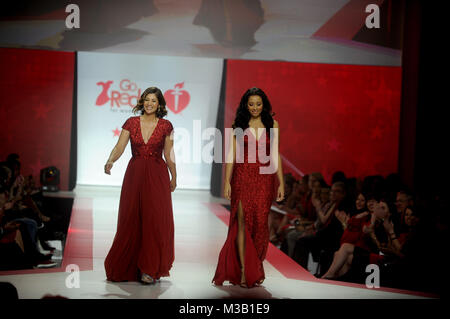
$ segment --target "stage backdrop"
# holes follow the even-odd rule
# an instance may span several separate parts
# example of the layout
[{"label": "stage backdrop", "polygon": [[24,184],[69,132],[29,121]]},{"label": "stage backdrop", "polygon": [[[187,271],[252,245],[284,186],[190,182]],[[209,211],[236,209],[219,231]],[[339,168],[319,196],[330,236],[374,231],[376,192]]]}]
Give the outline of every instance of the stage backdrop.
[{"label": "stage backdrop", "polygon": [[56,166],[60,171],[60,190],[68,190],[73,92],[74,70],[74,53],[40,50],[4,48],[0,48],[0,161],[4,161],[9,153],[17,153],[21,162],[21,173],[25,176],[32,174],[38,186],[39,185],[40,169],[50,166]]},{"label": "stage backdrop", "polygon": [[200,135],[205,128],[215,126],[223,64],[223,59],[200,58],[166,57],[139,55],[79,52],[78,57],[78,107],[77,111],[78,127],[78,149],[77,184],[98,185],[121,185],[128,162],[131,157],[130,142],[121,158],[115,163],[110,175],[104,174],[104,165],[117,141],[123,124],[128,117],[140,115],[133,114],[132,110],[141,94],[147,87],[155,86],[161,89],[165,96],[168,112],[167,119],[172,122],[175,132],[175,153],[178,173],[177,184],[179,188],[210,189],[211,164],[203,161],[201,157],[202,151],[210,149],[214,138]]},{"label": "stage backdrop", "polygon": [[257,86],[266,92],[276,114],[274,118],[280,122],[280,151],[282,156],[284,171],[293,173],[297,177],[317,171],[322,173],[329,184],[334,171],[342,170],[349,177],[363,177],[375,174],[386,175],[397,171],[398,154],[401,80],[401,67],[371,66],[259,61],[227,60],[225,127],[230,127],[241,97],[248,88]]}]

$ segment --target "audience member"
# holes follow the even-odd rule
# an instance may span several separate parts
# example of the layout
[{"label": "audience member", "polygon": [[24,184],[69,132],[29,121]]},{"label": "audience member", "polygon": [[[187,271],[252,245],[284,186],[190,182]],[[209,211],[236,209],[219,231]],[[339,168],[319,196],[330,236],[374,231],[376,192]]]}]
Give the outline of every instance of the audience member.
[{"label": "audience member", "polygon": [[[334,253],[339,247],[339,240],[343,232],[340,222],[336,217],[336,211],[343,212],[348,214],[349,208],[346,196],[345,184],[342,182],[337,182],[332,185],[330,195],[331,204],[327,211],[323,211],[322,209],[317,209],[319,220],[317,224],[318,229],[314,234],[302,237],[297,241],[294,250],[293,257],[295,261],[305,268],[307,268],[309,254],[311,253],[315,261],[319,261],[319,256],[324,256],[324,259],[320,260],[320,262],[326,262],[327,255]],[[316,207],[319,208],[319,207],[316,200]]]},{"label": "audience member", "polygon": [[[318,271],[315,275],[322,278],[364,283],[367,276],[366,265],[375,264],[379,266],[382,286],[433,292],[442,292],[443,284],[437,285],[438,275],[444,273],[448,262],[442,253],[444,243],[448,242],[448,217],[449,205],[448,194],[443,191],[434,195],[430,193],[423,194],[424,198],[414,196],[401,182],[398,174],[390,174],[385,178],[379,175],[373,175],[362,178],[347,178],[343,172],[338,171],[333,174],[331,191],[325,183],[320,183],[316,173],[309,174],[309,187],[305,187],[304,178],[293,187],[293,192],[284,205],[290,215],[285,216],[284,240],[279,248],[307,270],[309,255],[319,264]],[[308,209],[308,199],[316,214],[315,220],[305,213]],[[426,272],[431,267],[437,271]]]},{"label": "audience member", "polygon": [[0,163],[0,238],[1,269],[20,269],[36,267],[52,267],[58,264],[50,261],[52,255],[51,250],[54,249],[41,239],[38,233],[50,219],[42,213],[42,212],[31,196],[38,196],[41,191],[37,188],[31,175],[26,178],[21,175],[20,170],[21,165],[17,154],[10,154],[5,162]]},{"label": "audience member", "polygon": [[[277,233],[281,223],[284,216],[278,212],[271,210],[268,217],[269,235],[270,241],[276,244],[278,238]],[[285,195],[284,199],[280,202],[274,202],[274,205],[280,209],[285,206],[293,191],[296,180],[291,173],[284,174],[285,190]]]},{"label": "audience member", "polygon": [[345,183],[347,179],[345,173],[341,171],[336,171],[332,176],[332,182],[331,180],[332,185],[336,183],[337,182],[341,182]]},{"label": "audience member", "polygon": [[414,204],[413,196],[409,191],[405,190],[400,190],[396,195],[395,205],[396,209],[393,213],[393,219],[397,233],[403,232],[405,226],[404,223],[404,215],[408,206],[413,206]]},{"label": "audience member", "polygon": [[[338,217],[346,231],[341,238],[341,245],[338,251],[335,252],[332,264],[321,278],[328,279],[333,279],[341,277],[347,274],[351,267],[358,268],[359,273],[363,273],[359,270],[364,269],[369,263],[379,263],[383,257],[379,252],[388,239],[386,231],[392,224],[389,218],[390,214],[388,204],[384,201],[380,201],[375,204],[374,213],[366,212],[361,213],[354,217],[348,219],[348,216],[341,215]],[[390,232],[388,236],[392,236]]]},{"label": "audience member", "polygon": [[[313,222],[307,219],[297,218],[294,222],[295,228],[286,235],[286,237],[281,246],[280,249],[291,257],[293,257],[294,249],[297,241],[302,237],[314,234],[315,230],[319,228],[320,220],[318,215],[316,215],[316,220]],[[327,211],[331,206],[329,198],[329,194],[330,188],[326,184],[324,180],[318,180],[314,182],[313,190],[312,203],[316,210]],[[318,188],[316,186],[324,186]]]}]

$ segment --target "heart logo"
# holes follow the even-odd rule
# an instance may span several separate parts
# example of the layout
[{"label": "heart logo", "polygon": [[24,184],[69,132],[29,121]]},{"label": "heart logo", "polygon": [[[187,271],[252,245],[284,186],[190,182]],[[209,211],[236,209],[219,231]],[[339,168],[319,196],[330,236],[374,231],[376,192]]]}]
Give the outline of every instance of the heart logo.
[{"label": "heart logo", "polygon": [[190,95],[187,91],[182,89],[184,85],[184,82],[180,82],[182,83],[177,83],[174,87],[174,89],[167,90],[164,94],[164,96],[166,103],[167,108],[171,110],[175,114],[179,113],[187,107],[189,103],[190,99]]}]

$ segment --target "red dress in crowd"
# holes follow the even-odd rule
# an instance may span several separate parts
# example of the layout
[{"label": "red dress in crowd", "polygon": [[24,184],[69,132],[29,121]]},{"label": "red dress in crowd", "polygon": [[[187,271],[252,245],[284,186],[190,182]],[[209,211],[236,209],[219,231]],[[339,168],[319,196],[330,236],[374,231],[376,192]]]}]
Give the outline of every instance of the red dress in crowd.
[{"label": "red dress in crowd", "polygon": [[[231,188],[231,211],[227,238],[220,252],[213,283],[217,285],[222,285],[224,281],[228,281],[232,284],[240,284],[241,278],[241,265],[237,246],[238,222],[238,205],[240,200],[243,209],[245,229],[245,275],[247,286],[251,287],[265,278],[263,265],[269,242],[268,216],[272,203],[276,196],[276,173],[270,174],[260,174],[260,166],[268,166],[268,163],[261,163],[257,156],[259,148],[266,146],[266,154],[269,155],[270,145],[270,137],[265,131],[257,141],[253,134],[245,135],[243,139],[244,159],[242,163],[235,161],[230,182]],[[239,150],[239,138],[237,138],[236,146]],[[247,152],[254,147],[257,152]]]},{"label": "red dress in crowd", "polygon": [[365,234],[363,230],[364,226],[370,226],[371,222],[371,214],[366,214],[368,215],[358,218],[355,216],[351,217],[347,222],[347,227],[344,232],[341,238],[341,245],[345,243],[349,243],[355,246],[365,250],[369,253],[369,263],[373,264],[377,264],[383,259],[383,255],[378,254],[373,252],[368,243],[371,239]]},{"label": "red dress in crowd", "polygon": [[138,281],[143,272],[157,279],[163,276],[168,276],[174,260],[174,227],[169,174],[166,163],[162,158],[165,141],[165,137],[171,134],[173,127],[169,120],[159,119],[153,132],[146,144],[143,140],[140,123],[140,115],[127,119],[122,128],[130,132],[132,156],[129,162],[124,176],[120,198],[117,229],[113,243],[104,263],[107,279],[111,281]]},{"label": "red dress in crowd", "polygon": [[367,237],[363,231],[363,226],[370,226],[371,220],[371,214],[368,214],[359,218],[355,216],[351,217],[347,222],[347,227],[344,232],[341,238],[341,245],[345,243],[349,243],[366,250],[370,252],[370,248],[367,242]]}]

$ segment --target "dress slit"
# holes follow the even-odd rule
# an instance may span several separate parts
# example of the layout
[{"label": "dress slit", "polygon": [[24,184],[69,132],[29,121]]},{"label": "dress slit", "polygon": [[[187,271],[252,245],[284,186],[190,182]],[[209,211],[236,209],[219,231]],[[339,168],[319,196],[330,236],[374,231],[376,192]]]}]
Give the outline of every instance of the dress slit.
[{"label": "dress slit", "polygon": [[[245,264],[245,260],[246,240],[245,240],[247,229],[246,231],[245,213],[241,200],[238,200],[237,216],[238,232],[236,239],[237,249],[239,251],[237,251],[239,258],[241,269],[241,274],[242,272],[242,268],[244,268],[244,277],[245,275],[245,271],[246,269]],[[243,231],[243,248],[242,248],[244,256],[241,256],[241,250],[239,246],[239,236],[241,231]]]}]

